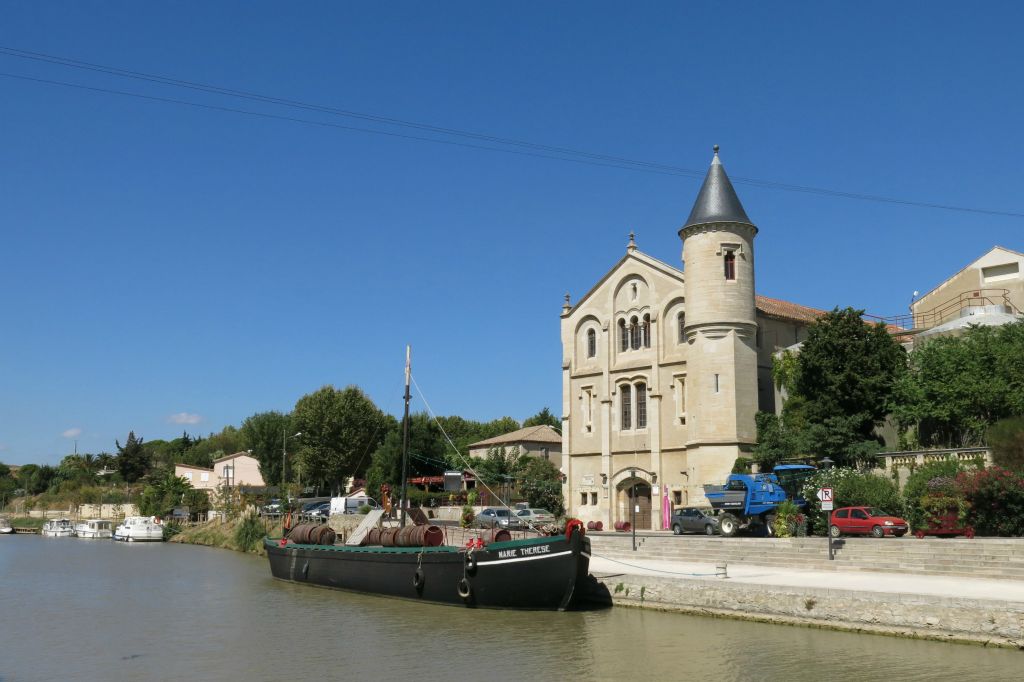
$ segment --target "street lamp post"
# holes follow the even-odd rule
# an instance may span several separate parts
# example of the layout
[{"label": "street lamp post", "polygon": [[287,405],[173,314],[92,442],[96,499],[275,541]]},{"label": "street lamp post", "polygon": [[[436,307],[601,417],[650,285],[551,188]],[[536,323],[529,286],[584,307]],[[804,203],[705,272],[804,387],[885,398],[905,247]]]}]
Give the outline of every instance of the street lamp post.
[{"label": "street lamp post", "polygon": [[637,509],[636,498],[636,470],[630,470],[630,475],[632,480],[631,487],[630,504],[631,502],[631,521],[632,543],[632,548],[634,552],[637,550],[636,539],[636,513]]},{"label": "street lamp post", "polygon": [[[830,518],[831,514],[829,511],[824,511],[825,521],[825,530],[828,540],[828,557],[830,561],[834,559],[834,555],[833,540],[831,530]],[[833,466],[834,462],[830,458],[826,457],[819,461],[823,468],[827,470]]]}]

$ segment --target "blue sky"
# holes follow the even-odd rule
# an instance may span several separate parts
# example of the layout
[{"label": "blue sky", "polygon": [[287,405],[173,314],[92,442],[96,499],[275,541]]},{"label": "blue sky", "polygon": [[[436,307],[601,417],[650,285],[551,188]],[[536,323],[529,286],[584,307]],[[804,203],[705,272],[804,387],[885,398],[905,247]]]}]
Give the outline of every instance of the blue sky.
[{"label": "blue sky", "polygon": [[[690,210],[701,179],[493,152],[132,98],[0,76],[0,322],[0,461],[54,463],[71,450],[108,451],[132,429],[147,439],[216,431],[261,410],[289,410],[300,396],[325,384],[359,384],[385,411],[400,412],[404,345],[412,343],[416,377],[436,412],[484,420],[508,415],[521,419],[547,406],[560,413],[559,311],[566,290],[577,299],[621,257],[631,228],[642,251],[679,265],[678,229]],[[353,111],[704,171],[716,142],[730,176],[1023,214],[1020,3],[986,3],[984,14],[961,3],[729,3],[364,3],[62,3],[7,3],[0,7],[0,45]],[[1024,219],[846,199],[735,183],[746,209],[758,228],[758,293],[822,308],[851,305],[882,315],[903,313],[914,289],[925,291],[996,244],[1024,251]],[[434,138],[439,135],[96,73],[0,54],[0,73]]]}]

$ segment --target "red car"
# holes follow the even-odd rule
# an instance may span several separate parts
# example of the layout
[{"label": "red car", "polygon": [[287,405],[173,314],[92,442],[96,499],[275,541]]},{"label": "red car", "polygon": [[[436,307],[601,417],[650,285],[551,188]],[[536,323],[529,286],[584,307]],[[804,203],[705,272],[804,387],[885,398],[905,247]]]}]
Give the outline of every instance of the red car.
[{"label": "red car", "polygon": [[869,535],[879,538],[889,535],[900,537],[906,534],[910,527],[906,520],[889,514],[876,508],[868,507],[845,507],[833,511],[831,517],[830,533],[833,539],[843,534],[858,534]]}]

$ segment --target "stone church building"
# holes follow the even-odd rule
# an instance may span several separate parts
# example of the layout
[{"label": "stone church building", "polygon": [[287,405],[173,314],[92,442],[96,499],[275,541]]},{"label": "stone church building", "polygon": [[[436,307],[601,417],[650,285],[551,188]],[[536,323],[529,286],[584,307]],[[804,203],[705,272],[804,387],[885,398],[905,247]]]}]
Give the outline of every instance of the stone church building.
[{"label": "stone church building", "polygon": [[573,306],[567,296],[561,317],[563,393],[563,456],[564,490],[569,515],[585,521],[602,521],[609,530],[616,521],[631,521],[633,504],[637,504],[636,527],[662,530],[665,508],[706,504],[702,484],[724,482],[737,457],[747,455],[756,441],[755,412],[775,410],[775,393],[771,375],[772,353],[804,340],[807,326],[823,311],[755,295],[755,240],[758,230],[746,213],[718,157],[718,148],[688,219],[678,232],[683,246],[683,270],[639,251],[631,233],[625,256]]}]

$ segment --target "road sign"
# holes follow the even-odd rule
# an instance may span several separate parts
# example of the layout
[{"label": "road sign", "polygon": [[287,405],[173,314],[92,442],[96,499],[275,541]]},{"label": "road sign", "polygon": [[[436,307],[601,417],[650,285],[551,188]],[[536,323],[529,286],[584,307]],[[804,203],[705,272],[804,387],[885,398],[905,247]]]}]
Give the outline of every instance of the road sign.
[{"label": "road sign", "polygon": [[833,492],[833,488],[820,488],[817,493],[817,497],[821,502],[821,507],[823,511],[831,511],[834,509]]}]

